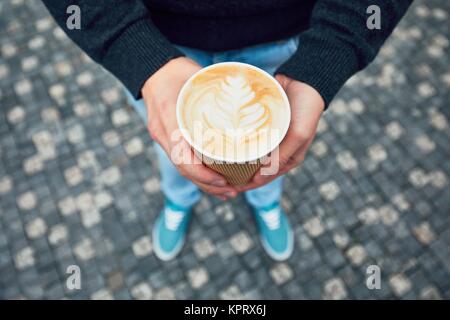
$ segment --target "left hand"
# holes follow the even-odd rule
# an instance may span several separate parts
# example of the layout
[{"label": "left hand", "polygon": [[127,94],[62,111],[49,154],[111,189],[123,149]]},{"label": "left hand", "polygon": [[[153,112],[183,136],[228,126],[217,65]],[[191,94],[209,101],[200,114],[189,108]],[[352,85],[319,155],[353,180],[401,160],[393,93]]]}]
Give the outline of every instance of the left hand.
[{"label": "left hand", "polygon": [[[319,93],[312,87],[304,83],[292,79],[286,76],[280,74],[275,76],[287,94],[290,103],[291,111],[291,121],[290,126],[286,135],[279,147],[278,156],[273,151],[269,162],[260,169],[249,183],[243,186],[238,187],[239,192],[257,188],[268,183],[278,177],[286,173],[301,163],[305,157],[307,151],[316,134],[317,126],[321,115],[324,109],[324,101]],[[265,166],[273,166],[272,161],[278,161],[278,170],[276,174],[268,175],[263,175],[261,169]]]}]

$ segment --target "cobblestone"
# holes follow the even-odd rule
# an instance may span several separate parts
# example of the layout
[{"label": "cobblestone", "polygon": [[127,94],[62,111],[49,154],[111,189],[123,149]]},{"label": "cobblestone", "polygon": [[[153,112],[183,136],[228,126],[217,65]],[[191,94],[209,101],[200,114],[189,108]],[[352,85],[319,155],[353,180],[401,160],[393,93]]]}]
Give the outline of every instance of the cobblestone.
[{"label": "cobblestone", "polygon": [[[349,80],[319,122],[317,135],[303,164],[286,176],[283,203],[295,231],[295,248],[292,258],[282,263],[272,261],[263,252],[255,226],[242,196],[228,203],[221,203],[206,195],[196,207],[187,242],[178,259],[164,264],[154,256],[150,230],[163,204],[156,154],[145,126],[129,104],[119,82],[92,61],[69,40],[38,1],[6,2],[0,6],[0,24],[7,35],[0,40],[0,258],[0,297],[8,299],[198,299],[202,298],[221,299],[373,299],[450,299],[450,244],[449,133],[450,67],[447,61],[449,46],[448,15],[450,4],[443,0],[417,0],[372,64]],[[82,278],[82,290],[71,291],[65,287],[66,267],[78,264]],[[373,264],[379,266],[382,274],[381,291],[366,288],[366,267]]]},{"label": "cobblestone", "polygon": [[134,254],[138,257],[143,257],[149,255],[152,251],[152,244],[149,236],[144,236],[133,242],[132,247]]},{"label": "cobblestone", "polygon": [[341,279],[337,278],[333,278],[335,279],[331,279],[325,283],[324,292],[324,299],[339,300],[345,299],[347,296],[347,292],[344,283]]},{"label": "cobblestone", "polygon": [[148,300],[152,298],[153,294],[153,292],[150,286],[146,283],[142,283],[135,285],[131,290],[131,294],[133,297],[134,298],[140,300]]},{"label": "cobblestone", "polygon": [[389,282],[390,285],[395,294],[399,297],[403,296],[410,290],[412,285],[409,279],[404,276],[404,275],[401,274],[397,274],[390,277]]},{"label": "cobblestone", "polygon": [[230,243],[233,248],[236,252],[241,254],[247,252],[252,246],[252,241],[251,239],[245,231],[241,231],[230,238]]},{"label": "cobblestone", "polygon": [[188,278],[192,288],[197,289],[201,287],[207,283],[209,279],[209,277],[208,273],[205,268],[197,268],[188,271]]},{"label": "cobblestone", "polygon": [[288,265],[284,263],[280,263],[270,270],[270,273],[276,284],[280,285],[285,283],[291,279],[293,278],[293,272],[289,266],[290,265]]}]

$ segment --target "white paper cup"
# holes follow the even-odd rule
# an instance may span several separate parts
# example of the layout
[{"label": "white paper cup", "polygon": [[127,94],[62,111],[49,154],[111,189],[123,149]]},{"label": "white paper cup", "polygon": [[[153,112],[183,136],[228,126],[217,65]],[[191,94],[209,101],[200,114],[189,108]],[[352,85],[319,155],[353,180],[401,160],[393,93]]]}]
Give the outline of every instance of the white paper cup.
[{"label": "white paper cup", "polygon": [[[229,184],[234,185],[243,185],[250,181],[253,176],[263,164],[263,159],[270,154],[273,150],[277,148],[284,138],[288,130],[291,116],[289,101],[285,92],[277,80],[265,71],[252,65],[236,62],[224,62],[211,65],[200,70],[190,77],[181,90],[178,96],[176,110],[177,121],[183,137],[189,144],[196,154],[206,166],[223,175]],[[228,66],[237,66],[245,67],[256,71],[263,77],[270,80],[279,91],[286,106],[282,112],[286,112],[286,123],[279,130],[278,139],[270,147],[262,153],[256,154],[242,158],[226,158],[215,155],[205,150],[201,146],[196,145],[185,125],[183,122],[182,112],[184,97],[187,91],[190,90],[191,84],[194,79],[203,73],[214,68]]]}]

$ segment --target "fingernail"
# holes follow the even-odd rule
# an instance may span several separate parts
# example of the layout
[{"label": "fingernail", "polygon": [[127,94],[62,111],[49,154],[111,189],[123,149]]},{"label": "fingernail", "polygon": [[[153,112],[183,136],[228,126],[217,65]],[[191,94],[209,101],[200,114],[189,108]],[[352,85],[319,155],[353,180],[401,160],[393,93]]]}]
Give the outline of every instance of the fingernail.
[{"label": "fingernail", "polygon": [[227,192],[224,194],[228,197],[234,198],[236,195],[234,192]]},{"label": "fingernail", "polygon": [[226,184],[226,181],[222,180],[215,180],[217,181],[213,181],[212,184],[213,186],[222,187],[226,186],[227,182]]}]

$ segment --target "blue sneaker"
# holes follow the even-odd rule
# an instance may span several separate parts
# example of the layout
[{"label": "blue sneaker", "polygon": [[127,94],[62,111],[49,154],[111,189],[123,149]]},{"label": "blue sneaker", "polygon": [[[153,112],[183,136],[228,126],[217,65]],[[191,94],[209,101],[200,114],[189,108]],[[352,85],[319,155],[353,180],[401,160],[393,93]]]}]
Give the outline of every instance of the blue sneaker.
[{"label": "blue sneaker", "polygon": [[166,201],[165,205],[154,225],[152,235],[155,254],[160,260],[167,261],[173,259],[181,250],[185,242],[185,239],[192,211],[191,208],[183,208],[167,200]]},{"label": "blue sneaker", "polygon": [[293,232],[286,215],[278,202],[275,204],[263,209],[252,207],[256,218],[260,233],[260,238],[264,249],[271,258],[277,261],[283,261],[289,258],[293,251]]}]

